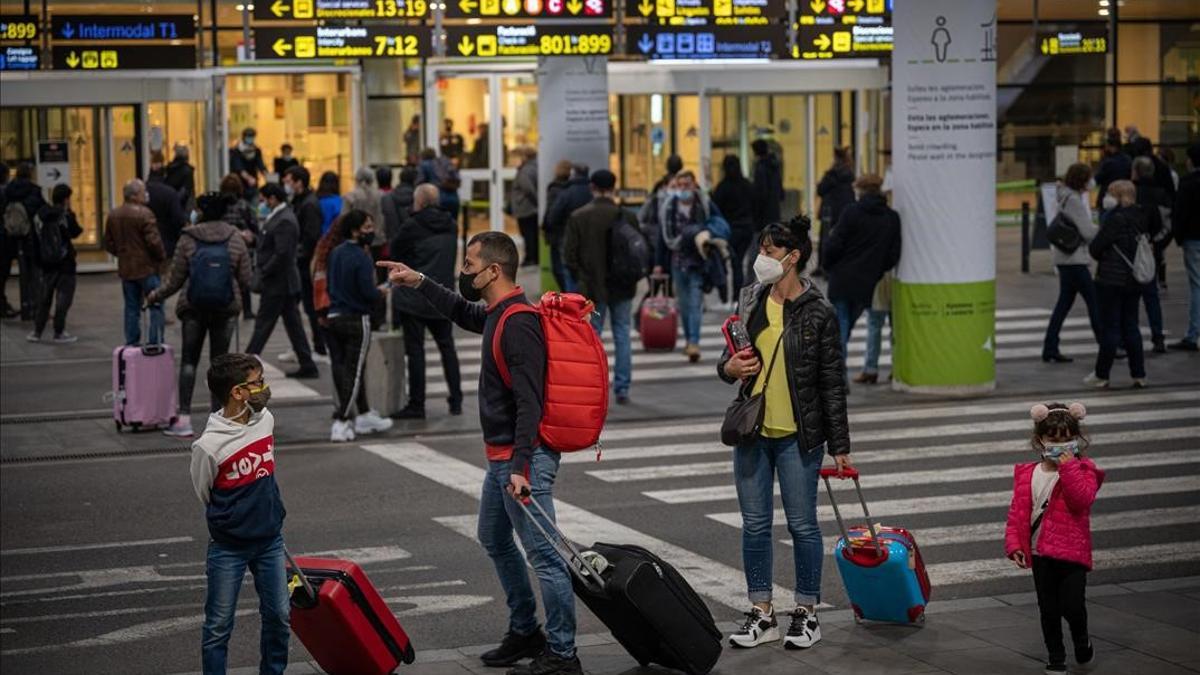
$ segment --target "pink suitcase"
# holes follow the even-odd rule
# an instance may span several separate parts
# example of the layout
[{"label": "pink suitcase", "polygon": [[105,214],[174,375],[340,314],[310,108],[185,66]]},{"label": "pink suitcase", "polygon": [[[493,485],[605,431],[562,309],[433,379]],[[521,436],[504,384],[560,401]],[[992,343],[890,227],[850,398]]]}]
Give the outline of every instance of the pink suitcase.
[{"label": "pink suitcase", "polygon": [[134,345],[117,347],[113,353],[113,415],[118,431],[125,427],[135,430],[168,426],[177,415],[178,398],[173,351],[168,344],[154,345]]}]

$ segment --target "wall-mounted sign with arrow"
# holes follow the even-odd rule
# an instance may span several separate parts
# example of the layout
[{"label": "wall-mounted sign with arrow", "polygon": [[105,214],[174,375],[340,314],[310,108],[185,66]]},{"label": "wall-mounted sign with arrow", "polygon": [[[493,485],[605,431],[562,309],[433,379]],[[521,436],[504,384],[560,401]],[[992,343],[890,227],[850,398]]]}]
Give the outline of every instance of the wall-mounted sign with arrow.
[{"label": "wall-mounted sign with arrow", "polygon": [[627,4],[627,15],[631,18],[644,18],[665,25],[761,25],[787,20],[786,0],[640,0],[636,3],[631,0]]},{"label": "wall-mounted sign with arrow", "polygon": [[612,17],[612,0],[448,0],[445,6],[445,16],[452,19],[469,18],[518,19],[541,18],[593,20]]},{"label": "wall-mounted sign with arrow", "polygon": [[821,60],[837,58],[882,58],[890,56],[893,45],[893,30],[891,26],[853,26],[835,25],[833,26],[800,26],[797,35],[797,43],[792,52],[793,58],[805,60]]},{"label": "wall-mounted sign with arrow", "polygon": [[431,55],[431,34],[428,26],[394,25],[330,26],[299,26],[287,28],[255,28],[255,59],[292,59],[420,58]]},{"label": "wall-mounted sign with arrow", "polygon": [[64,140],[47,140],[38,142],[37,165],[38,184],[44,188],[51,188],[61,183],[70,183],[71,174],[69,159],[69,144]]},{"label": "wall-mounted sign with arrow", "polygon": [[346,0],[260,0],[252,4],[254,19],[263,21],[333,19],[421,19],[427,15],[429,8],[428,0],[359,0],[350,2]]},{"label": "wall-mounted sign with arrow", "polygon": [[612,54],[614,43],[611,24],[584,24],[554,25],[522,24],[518,25],[468,26],[450,26],[446,27],[447,43],[447,56],[480,58],[501,57],[573,56],[603,56]]},{"label": "wall-mounted sign with arrow", "polygon": [[196,50],[193,44],[177,45],[116,45],[108,43],[101,44],[53,45],[52,50],[52,63],[55,70],[120,70],[143,69],[194,69],[196,65]]},{"label": "wall-mounted sign with arrow", "polygon": [[194,15],[154,14],[134,15],[56,15],[51,18],[51,34],[54,40],[79,40],[93,42],[100,42],[112,40],[131,41],[166,40],[192,40],[197,36]]},{"label": "wall-mounted sign with arrow", "polygon": [[798,25],[803,26],[864,25],[869,26],[890,25],[893,0],[798,0]]},{"label": "wall-mounted sign with arrow", "polygon": [[783,57],[787,41],[785,26],[778,24],[760,26],[706,26],[685,27],[667,26],[628,26],[626,48],[626,55],[657,60],[765,59]]}]

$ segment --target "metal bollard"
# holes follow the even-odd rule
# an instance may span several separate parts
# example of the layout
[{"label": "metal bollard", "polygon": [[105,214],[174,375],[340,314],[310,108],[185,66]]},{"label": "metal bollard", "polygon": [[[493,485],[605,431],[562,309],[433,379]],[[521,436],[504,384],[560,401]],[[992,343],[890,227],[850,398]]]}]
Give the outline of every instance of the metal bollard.
[{"label": "metal bollard", "polygon": [[1021,203],[1021,269],[1022,273],[1030,273],[1031,226],[1031,212],[1029,202],[1025,201]]}]

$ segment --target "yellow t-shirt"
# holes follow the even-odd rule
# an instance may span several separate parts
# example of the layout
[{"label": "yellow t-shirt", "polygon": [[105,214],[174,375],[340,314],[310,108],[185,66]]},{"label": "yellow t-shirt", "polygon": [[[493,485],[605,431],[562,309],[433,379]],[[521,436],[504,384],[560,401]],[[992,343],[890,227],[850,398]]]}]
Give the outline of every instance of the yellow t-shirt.
[{"label": "yellow t-shirt", "polygon": [[776,357],[765,398],[765,408],[762,435],[768,438],[781,438],[797,432],[791,399],[784,346],[780,341],[784,325],[783,306],[768,295],[766,306],[768,326],[761,331],[754,342],[762,362],[762,370],[756,379],[752,393],[756,394],[762,392],[772,357],[777,345],[780,352]]}]

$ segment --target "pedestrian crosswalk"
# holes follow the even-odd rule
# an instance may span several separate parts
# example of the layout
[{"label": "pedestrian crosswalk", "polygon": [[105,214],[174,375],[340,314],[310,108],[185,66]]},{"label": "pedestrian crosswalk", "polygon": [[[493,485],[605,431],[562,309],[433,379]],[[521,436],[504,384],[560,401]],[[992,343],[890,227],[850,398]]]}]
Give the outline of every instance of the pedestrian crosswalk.
[{"label": "pedestrian crosswalk", "polygon": [[[631,336],[633,351],[632,359],[634,384],[711,379],[715,377],[715,365],[725,347],[720,325],[707,322],[701,329],[701,361],[696,364],[687,363],[680,350],[669,352],[647,352],[642,349],[636,332]],[[1039,359],[1042,354],[1042,345],[1050,311],[1043,308],[1013,308],[996,310],[995,354],[998,362]],[[478,391],[478,379],[481,368],[481,338],[477,335],[459,333],[456,340],[464,393],[469,395]],[[1061,350],[1070,355],[1085,357],[1094,355],[1098,349],[1087,317],[1076,316],[1066,319],[1060,336]],[[431,397],[445,396],[448,392],[442,373],[441,358],[430,340],[426,344],[427,394]],[[865,361],[867,326],[864,316],[856,325],[847,348],[847,365],[851,372],[862,369]],[[879,368],[887,369],[892,365],[891,325],[882,330]],[[602,339],[612,367],[615,354],[611,331],[606,327]],[[725,316],[720,312],[710,312],[708,316]],[[1143,329],[1143,337],[1149,338],[1148,330]]]},{"label": "pedestrian crosswalk", "polygon": [[[1031,447],[1030,405],[1039,401],[1010,398],[982,402],[942,403],[856,411],[850,415],[852,455],[874,523],[907,527],[916,534],[938,598],[969,597],[1029,590],[1028,571],[1015,568],[1003,555],[1005,521],[1012,494],[1013,465],[1037,458]],[[589,451],[563,455],[556,493],[565,532],[585,544],[598,540],[642,543],[678,566],[708,600],[738,610],[745,604],[739,542],[742,523],[734,481],[732,452],[718,442],[719,419],[613,426],[603,433],[601,458]],[[1091,456],[1107,474],[1092,510],[1095,572],[1113,581],[1195,573],[1200,567],[1200,545],[1195,544],[1200,517],[1200,411],[1195,390],[1097,392],[1083,400],[1090,412],[1084,423]],[[471,495],[481,471],[416,442],[365,448],[423,476]],[[777,482],[775,488],[776,596],[790,597],[791,544]],[[834,511],[821,486],[816,514],[830,555],[838,533]],[[851,481],[831,481],[843,515],[851,523],[863,522]],[[832,560],[826,557],[823,598],[837,607],[847,602]],[[459,535],[474,537],[474,515],[455,511],[434,520]]]}]

